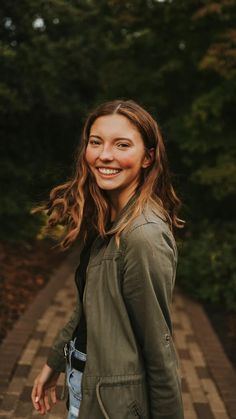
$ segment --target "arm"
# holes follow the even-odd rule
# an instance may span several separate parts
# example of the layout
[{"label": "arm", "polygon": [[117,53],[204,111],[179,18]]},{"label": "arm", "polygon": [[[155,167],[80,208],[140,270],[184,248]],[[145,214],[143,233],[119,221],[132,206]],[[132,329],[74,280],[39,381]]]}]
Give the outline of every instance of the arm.
[{"label": "arm", "polygon": [[168,228],[163,222],[149,223],[134,229],[125,239],[124,252],[124,270],[123,293],[125,302],[132,326],[143,356],[146,375],[151,417],[153,419],[183,419],[183,412],[178,363],[171,335],[170,305],[175,278],[177,258],[177,253],[174,239]]},{"label": "arm", "polygon": [[79,297],[75,307],[75,308],[68,322],[58,334],[50,351],[47,361],[35,379],[31,395],[32,402],[34,407],[39,413],[43,415],[50,410],[50,398],[53,403],[56,403],[56,386],[60,373],[61,372],[65,372],[66,366],[66,362],[63,349],[66,343],[70,340],[79,321],[81,310],[81,305]]},{"label": "arm", "polygon": [[65,372],[66,363],[64,355],[64,348],[65,344],[71,340],[73,333],[75,329],[78,324],[81,313],[81,303],[79,297],[78,298],[75,308],[72,314],[70,319],[60,332],[58,334],[54,342],[49,354],[47,361],[47,365],[55,371],[60,372]]}]

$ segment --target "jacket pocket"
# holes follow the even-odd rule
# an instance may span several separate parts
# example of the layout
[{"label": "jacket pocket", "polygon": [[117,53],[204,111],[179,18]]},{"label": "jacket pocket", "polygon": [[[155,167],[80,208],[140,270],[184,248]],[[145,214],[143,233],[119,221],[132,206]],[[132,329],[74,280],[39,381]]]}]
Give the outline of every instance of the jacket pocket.
[{"label": "jacket pocket", "polygon": [[96,392],[98,402],[103,415],[105,419],[145,419],[149,419],[148,411],[148,407],[146,385],[144,376],[141,374],[135,375],[103,378],[97,383]]}]

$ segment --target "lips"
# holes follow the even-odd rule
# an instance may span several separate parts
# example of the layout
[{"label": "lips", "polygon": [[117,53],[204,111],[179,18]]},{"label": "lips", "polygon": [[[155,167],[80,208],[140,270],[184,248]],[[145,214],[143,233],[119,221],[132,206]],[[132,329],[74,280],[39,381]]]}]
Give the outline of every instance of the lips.
[{"label": "lips", "polygon": [[104,175],[113,175],[117,174],[122,170],[120,169],[106,168],[102,167],[98,167],[97,169],[99,172],[100,173]]}]

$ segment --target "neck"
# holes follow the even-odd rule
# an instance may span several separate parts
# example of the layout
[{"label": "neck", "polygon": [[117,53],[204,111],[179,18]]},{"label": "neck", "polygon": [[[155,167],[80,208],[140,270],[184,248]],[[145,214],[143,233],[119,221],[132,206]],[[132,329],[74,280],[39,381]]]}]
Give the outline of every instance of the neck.
[{"label": "neck", "polygon": [[127,190],[124,191],[118,194],[117,195],[117,191],[109,191],[108,196],[111,207],[111,221],[114,221],[133,195],[135,193],[135,189],[133,187],[132,190],[127,191]]}]

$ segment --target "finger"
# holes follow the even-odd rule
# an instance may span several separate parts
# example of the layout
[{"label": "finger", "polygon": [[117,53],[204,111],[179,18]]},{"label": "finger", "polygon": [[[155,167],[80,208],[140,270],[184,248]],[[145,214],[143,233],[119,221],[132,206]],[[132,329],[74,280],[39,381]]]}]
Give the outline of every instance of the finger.
[{"label": "finger", "polygon": [[35,401],[35,402],[38,407],[37,411],[38,410],[41,415],[45,414],[46,410],[44,401],[44,397],[45,391],[44,393],[43,386],[40,384],[38,384],[38,390],[36,394]]},{"label": "finger", "polygon": [[39,412],[42,416],[43,415],[46,413],[46,409],[45,405],[44,400],[42,397],[39,401]]},{"label": "finger", "polygon": [[40,399],[37,395],[34,402],[33,403],[33,404],[36,410],[41,414],[45,414],[46,409],[45,408],[44,402],[42,398]]},{"label": "finger", "polygon": [[36,396],[36,385],[34,384],[32,390],[31,395],[31,399],[33,406],[35,404]]},{"label": "finger", "polygon": [[50,407],[48,393],[46,390],[44,397],[44,404],[47,411],[51,410],[50,409]]},{"label": "finger", "polygon": [[55,404],[57,401],[56,391],[56,387],[52,387],[51,390],[51,394],[50,394],[52,402]]},{"label": "finger", "polygon": [[37,383],[35,383],[32,390],[31,397],[32,403],[35,409],[37,410],[41,409],[40,408],[39,402],[42,390],[40,389],[40,385]]}]

